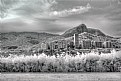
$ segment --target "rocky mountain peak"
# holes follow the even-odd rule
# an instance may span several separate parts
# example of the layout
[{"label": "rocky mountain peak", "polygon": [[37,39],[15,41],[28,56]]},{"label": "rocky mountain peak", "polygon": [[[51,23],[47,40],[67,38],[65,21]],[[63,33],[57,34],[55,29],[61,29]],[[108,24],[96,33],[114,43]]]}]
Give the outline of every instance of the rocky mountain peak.
[{"label": "rocky mountain peak", "polygon": [[97,29],[90,28],[86,28],[88,27],[84,24],[80,24],[80,25],[69,30],[68,30],[63,34],[61,35],[67,38],[68,37],[70,37],[74,35],[75,34],[80,34],[84,32],[91,33],[89,34],[94,34],[98,36],[106,36],[104,33]]},{"label": "rocky mountain peak", "polygon": [[85,24],[81,24],[78,26],[68,30],[63,34],[61,35],[65,37],[70,37],[74,35],[75,33],[79,34],[85,32],[89,31],[88,30]]}]

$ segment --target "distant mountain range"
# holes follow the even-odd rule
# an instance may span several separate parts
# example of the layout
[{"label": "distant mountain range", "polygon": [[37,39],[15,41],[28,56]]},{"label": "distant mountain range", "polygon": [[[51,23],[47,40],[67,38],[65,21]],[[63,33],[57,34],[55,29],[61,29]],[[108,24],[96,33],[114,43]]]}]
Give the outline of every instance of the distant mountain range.
[{"label": "distant mountain range", "polygon": [[86,32],[90,34],[104,37],[113,38],[113,37],[105,35],[104,33],[97,29],[87,28],[85,24],[82,24],[78,26],[68,30],[64,33],[61,35],[56,34],[44,33],[28,32],[14,32],[4,33],[0,33],[0,35],[1,47],[8,46],[13,46],[28,47],[32,47],[33,45],[35,46],[39,46],[39,44],[41,44],[43,42],[50,42],[55,40],[64,39],[70,37],[71,37],[76,33],[80,34]]}]

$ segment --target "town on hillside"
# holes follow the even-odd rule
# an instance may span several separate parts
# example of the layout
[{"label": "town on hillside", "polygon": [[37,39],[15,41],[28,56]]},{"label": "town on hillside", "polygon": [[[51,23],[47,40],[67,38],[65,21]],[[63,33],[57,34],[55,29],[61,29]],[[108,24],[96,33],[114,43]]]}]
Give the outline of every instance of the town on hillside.
[{"label": "town on hillside", "polygon": [[[31,47],[27,47],[18,49],[17,46],[7,46],[7,50],[2,50],[1,48],[0,52],[2,55],[3,53],[3,55],[12,53],[17,54],[24,54],[28,55],[33,54],[39,54],[44,53],[48,55],[59,54],[66,53],[74,55],[78,53],[77,52],[86,54],[87,53],[94,52],[98,52],[99,54],[102,53],[111,53],[113,49],[114,50],[118,51],[121,50],[121,38],[117,38],[106,36],[105,36],[101,33],[102,35],[97,34],[100,33],[96,30],[95,34],[93,34],[89,32],[88,31],[85,24],[81,24],[81,25],[73,29],[69,30],[69,34],[68,33],[67,31],[66,34],[64,35],[69,37],[55,38],[57,39],[50,38],[54,40],[49,40],[49,42],[42,42],[36,45],[36,44]],[[70,30],[72,32],[70,33]],[[72,34],[73,35],[69,35],[71,34]]]},{"label": "town on hillside", "polygon": [[[93,51],[93,52],[104,53],[111,53],[111,51],[115,49],[117,51],[119,51],[121,47],[121,39],[114,39],[116,38],[112,39],[109,39],[105,37],[94,35],[90,34],[86,32],[79,34],[75,34],[71,37],[60,40],[56,40],[49,43],[44,43],[44,41],[41,45],[41,49],[46,52],[48,50],[50,50],[59,51],[57,52],[62,51],[62,53],[65,49],[65,52],[71,52],[71,53],[68,54],[76,54],[72,52],[76,52],[77,52],[77,51],[81,53],[89,53]],[[89,36],[90,38],[90,39],[87,37],[85,35]]]}]

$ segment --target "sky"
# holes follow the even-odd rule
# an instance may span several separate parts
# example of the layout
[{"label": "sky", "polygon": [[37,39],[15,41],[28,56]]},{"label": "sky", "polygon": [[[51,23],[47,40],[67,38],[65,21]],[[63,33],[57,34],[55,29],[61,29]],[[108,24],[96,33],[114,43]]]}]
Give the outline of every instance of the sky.
[{"label": "sky", "polygon": [[77,26],[81,24],[87,24],[85,25],[89,28],[99,29],[106,34],[112,36],[121,36],[121,0],[0,0],[0,32],[44,32],[60,34],[64,33],[67,30]]}]

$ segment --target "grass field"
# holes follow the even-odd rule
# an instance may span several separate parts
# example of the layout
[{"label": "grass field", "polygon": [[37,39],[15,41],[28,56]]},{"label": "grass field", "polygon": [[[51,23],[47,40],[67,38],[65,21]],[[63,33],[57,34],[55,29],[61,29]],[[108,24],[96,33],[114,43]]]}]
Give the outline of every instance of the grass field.
[{"label": "grass field", "polygon": [[0,81],[121,81],[121,73],[1,73],[0,76]]}]

